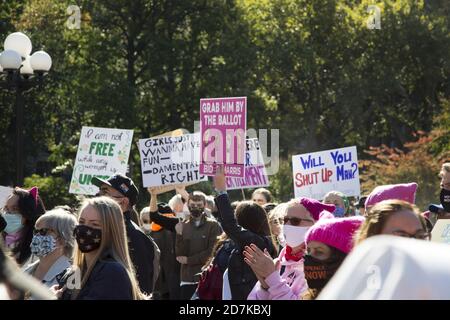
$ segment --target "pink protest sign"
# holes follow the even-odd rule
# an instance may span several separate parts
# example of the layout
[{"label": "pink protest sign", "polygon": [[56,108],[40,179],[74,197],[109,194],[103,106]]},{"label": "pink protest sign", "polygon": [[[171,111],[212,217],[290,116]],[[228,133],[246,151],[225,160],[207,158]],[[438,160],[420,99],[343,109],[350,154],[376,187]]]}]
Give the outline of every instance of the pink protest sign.
[{"label": "pink protest sign", "polygon": [[225,175],[232,177],[244,177],[245,171],[246,135],[246,125],[247,97],[231,97],[229,98],[208,98],[200,100],[200,128],[202,140],[201,141],[201,154],[200,173],[204,175],[214,176],[217,164],[224,164]]}]

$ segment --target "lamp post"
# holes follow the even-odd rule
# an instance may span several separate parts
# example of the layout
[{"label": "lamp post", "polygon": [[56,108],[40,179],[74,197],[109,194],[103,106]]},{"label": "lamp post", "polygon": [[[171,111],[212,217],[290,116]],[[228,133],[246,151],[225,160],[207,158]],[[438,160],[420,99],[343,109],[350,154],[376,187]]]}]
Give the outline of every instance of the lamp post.
[{"label": "lamp post", "polygon": [[24,103],[23,93],[36,86],[42,87],[44,77],[51,67],[52,63],[51,57],[45,51],[36,51],[30,56],[32,49],[32,44],[29,38],[24,34],[20,32],[16,32],[7,36],[4,42],[4,51],[0,53],[0,69],[1,87],[5,89],[15,91],[16,123],[16,176],[15,183],[18,187],[23,185],[24,173],[23,144],[23,125]]}]

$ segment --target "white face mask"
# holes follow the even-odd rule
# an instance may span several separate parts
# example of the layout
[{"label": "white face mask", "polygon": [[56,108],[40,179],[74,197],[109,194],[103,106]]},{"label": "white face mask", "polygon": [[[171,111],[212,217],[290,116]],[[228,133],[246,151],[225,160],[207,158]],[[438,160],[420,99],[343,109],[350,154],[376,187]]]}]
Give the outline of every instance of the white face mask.
[{"label": "white face mask", "polygon": [[150,231],[151,227],[151,224],[143,224],[142,227],[145,231]]},{"label": "white face mask", "polygon": [[304,242],[306,233],[310,227],[293,226],[289,225],[283,225],[283,232],[285,240],[287,245],[292,248],[296,247],[300,245]]}]

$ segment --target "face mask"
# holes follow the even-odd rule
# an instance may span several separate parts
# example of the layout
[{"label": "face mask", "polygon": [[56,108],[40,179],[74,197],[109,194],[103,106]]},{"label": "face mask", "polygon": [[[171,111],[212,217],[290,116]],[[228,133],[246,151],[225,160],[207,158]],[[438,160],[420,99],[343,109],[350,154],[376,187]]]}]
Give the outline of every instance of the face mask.
[{"label": "face mask", "polygon": [[341,207],[336,207],[334,212],[333,213],[334,216],[337,217],[344,217],[345,211],[345,209]]},{"label": "face mask", "polygon": [[196,208],[196,207],[194,208],[190,207],[189,210],[191,215],[195,218],[196,218],[200,217],[204,210],[204,208]]},{"label": "face mask", "polygon": [[142,227],[145,231],[150,231],[151,227],[151,224],[143,224]]},{"label": "face mask", "polygon": [[319,260],[308,254],[304,254],[304,268],[305,278],[310,289],[322,290],[335,273],[344,260],[345,256],[339,257],[333,257],[329,259],[325,260]]},{"label": "face mask", "polygon": [[446,212],[450,212],[450,190],[442,189],[441,188],[440,199],[440,203],[441,203],[443,207]]},{"label": "face mask", "polygon": [[310,227],[304,227],[287,225],[283,225],[283,232],[286,243],[289,247],[294,248],[302,244],[304,241],[306,233]]},{"label": "face mask", "polygon": [[19,214],[15,214],[7,212],[3,216],[7,224],[4,230],[7,234],[12,234],[18,232],[23,227],[22,222],[22,216]]},{"label": "face mask", "polygon": [[99,248],[101,243],[101,230],[99,229],[92,228],[88,226],[84,225],[79,225],[74,228],[74,233],[78,246],[81,252],[85,253],[90,252]]},{"label": "face mask", "polygon": [[39,257],[44,257],[55,250],[56,246],[56,240],[53,236],[49,235],[45,235],[45,236],[39,234],[35,234],[37,235],[34,235],[30,246],[31,250],[31,253]]}]

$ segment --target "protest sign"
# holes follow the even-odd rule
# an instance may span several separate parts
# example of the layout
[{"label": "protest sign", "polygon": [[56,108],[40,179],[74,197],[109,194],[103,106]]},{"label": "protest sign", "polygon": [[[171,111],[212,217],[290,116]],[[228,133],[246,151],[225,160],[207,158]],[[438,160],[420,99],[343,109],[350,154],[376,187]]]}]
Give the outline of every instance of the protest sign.
[{"label": "protest sign", "polygon": [[12,193],[13,189],[13,188],[10,187],[0,186],[0,208],[3,208],[6,203],[6,201],[9,195]]},{"label": "protest sign", "polygon": [[358,165],[356,146],[350,147],[292,156],[293,168],[293,174],[295,197],[308,197],[320,200],[330,191],[339,191],[343,193],[347,196],[360,196],[360,187]]},{"label": "protest sign", "polygon": [[207,177],[200,174],[199,170],[200,148],[200,133],[177,135],[169,135],[165,134],[157,137],[139,140],[139,148],[141,159],[141,166],[143,182],[144,187],[151,187],[173,185],[189,185],[203,181],[207,181]]},{"label": "protest sign", "polygon": [[435,242],[438,242],[450,244],[450,219],[438,219],[433,228],[431,234],[431,240]]},{"label": "protest sign", "polygon": [[83,127],[82,129],[69,192],[74,194],[95,195],[98,191],[98,187],[91,184],[91,179],[95,176],[103,179],[107,179],[117,173],[126,174],[127,165],[133,136],[133,130],[91,127]]},{"label": "protest sign", "polygon": [[227,177],[226,180],[227,186],[227,190],[250,188],[266,187],[269,186],[269,181],[264,163],[264,161],[258,139],[255,138],[251,139],[247,139],[246,142],[245,170],[245,175],[243,178],[233,177]]},{"label": "protest sign", "polygon": [[244,177],[245,157],[247,98],[245,97],[234,97],[230,98],[222,98],[200,99],[200,121],[201,143],[200,173],[211,176],[215,175],[216,164],[224,164],[224,171],[226,176],[237,177]]}]

